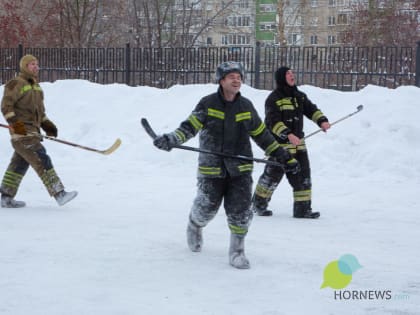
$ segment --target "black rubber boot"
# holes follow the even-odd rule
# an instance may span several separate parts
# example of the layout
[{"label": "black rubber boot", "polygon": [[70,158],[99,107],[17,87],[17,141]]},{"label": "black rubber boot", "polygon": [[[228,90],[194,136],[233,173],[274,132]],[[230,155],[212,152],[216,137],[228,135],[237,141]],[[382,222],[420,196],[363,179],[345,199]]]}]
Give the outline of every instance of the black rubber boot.
[{"label": "black rubber boot", "polygon": [[267,209],[268,204],[268,200],[254,194],[252,198],[252,211],[256,213],[259,216],[272,216],[274,211]]},{"label": "black rubber boot", "polygon": [[293,217],[295,218],[299,218],[316,219],[320,217],[320,213],[318,212],[312,212],[311,205],[311,201],[296,201],[295,203],[294,201],[293,212]]}]

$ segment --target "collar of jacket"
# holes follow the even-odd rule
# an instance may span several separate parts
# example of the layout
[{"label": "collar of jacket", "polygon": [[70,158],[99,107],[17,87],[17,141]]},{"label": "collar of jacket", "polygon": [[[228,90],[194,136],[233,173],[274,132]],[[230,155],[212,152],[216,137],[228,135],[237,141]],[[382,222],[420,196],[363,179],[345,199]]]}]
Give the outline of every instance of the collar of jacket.
[{"label": "collar of jacket", "polygon": [[219,96],[224,103],[233,103],[237,101],[241,96],[241,94],[239,90],[237,94],[236,93],[235,99],[232,101],[227,101],[224,97],[223,93],[223,89],[222,86],[219,86],[218,91],[217,91]]},{"label": "collar of jacket", "polygon": [[30,73],[26,71],[21,71],[19,74],[20,77],[32,84],[37,83],[37,77]]},{"label": "collar of jacket", "polygon": [[283,85],[285,86],[277,87],[276,90],[282,97],[295,97],[298,91],[296,84],[295,86]]}]

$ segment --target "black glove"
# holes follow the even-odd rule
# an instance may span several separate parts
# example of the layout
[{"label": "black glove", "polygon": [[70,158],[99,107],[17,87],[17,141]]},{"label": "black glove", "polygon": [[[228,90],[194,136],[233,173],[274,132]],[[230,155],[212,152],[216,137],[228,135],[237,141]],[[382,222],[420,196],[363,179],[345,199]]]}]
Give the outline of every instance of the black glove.
[{"label": "black glove", "polygon": [[285,163],[284,167],[284,171],[287,173],[298,174],[296,173],[300,172],[300,167],[299,163],[295,158],[291,158]]},{"label": "black glove", "polygon": [[168,133],[170,134],[165,134],[158,136],[154,139],[153,144],[158,148],[162,150],[169,151],[175,146],[173,145],[177,145],[178,143],[176,136],[172,133]]},{"label": "black glove", "polygon": [[41,128],[46,132],[47,136],[56,137],[57,137],[58,133],[57,127],[56,127],[54,123],[49,120],[46,120],[41,123]]},{"label": "black glove", "polygon": [[14,133],[17,134],[23,135],[27,135],[27,132],[25,126],[23,122],[19,120],[18,120],[11,125]]},{"label": "black glove", "polygon": [[284,165],[283,167],[285,172],[288,173],[297,174],[300,170],[300,166],[298,161],[290,155],[289,151],[285,149],[281,148],[279,148],[273,153],[275,153],[275,157],[278,162]]}]

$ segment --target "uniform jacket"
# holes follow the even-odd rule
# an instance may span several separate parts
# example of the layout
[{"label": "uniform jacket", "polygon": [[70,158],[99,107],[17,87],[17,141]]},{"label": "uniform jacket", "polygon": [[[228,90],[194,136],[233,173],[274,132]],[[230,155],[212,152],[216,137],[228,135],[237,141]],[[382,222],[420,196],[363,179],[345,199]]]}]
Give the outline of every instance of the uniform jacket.
[{"label": "uniform jacket", "polygon": [[[221,87],[217,92],[202,98],[189,117],[181,123],[180,127],[175,130],[175,134],[179,143],[182,143],[193,137],[199,132],[199,142],[200,148],[212,151],[222,152],[227,154],[248,156],[252,157],[252,153],[250,137],[269,155],[278,149],[282,150],[278,143],[267,129],[265,125],[262,121],[250,100],[242,96],[239,92],[234,101],[229,102],[224,99],[221,92]],[[204,153],[200,153],[199,158],[199,164],[198,177],[225,177],[228,173],[231,177],[251,173],[253,167],[253,163],[249,161],[222,157]]]},{"label": "uniform jacket", "polygon": [[[25,73],[20,73],[19,75],[7,83],[4,89],[4,94],[1,105],[1,110],[5,118],[8,122],[10,124],[18,120],[24,122],[28,134],[33,133],[38,134],[41,123],[48,119],[45,113],[45,109],[43,100],[44,98],[43,92],[40,86],[34,78]],[[23,137],[20,135],[12,134],[12,137]]]},{"label": "uniform jacket", "polygon": [[265,122],[270,131],[275,135],[276,140],[283,144],[288,142],[288,134],[292,133],[301,139],[304,137],[303,126],[303,120],[305,116],[313,121],[320,126],[323,122],[328,121],[327,117],[309,100],[305,93],[301,92],[296,87],[288,96],[283,90],[276,88],[267,98],[265,104],[265,113],[266,115]]}]

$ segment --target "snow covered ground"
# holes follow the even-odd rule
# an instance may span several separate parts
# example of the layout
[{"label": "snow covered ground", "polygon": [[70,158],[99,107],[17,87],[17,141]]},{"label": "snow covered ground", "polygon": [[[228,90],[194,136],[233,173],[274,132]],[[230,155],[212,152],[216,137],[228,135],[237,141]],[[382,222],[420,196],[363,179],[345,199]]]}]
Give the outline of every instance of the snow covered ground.
[{"label": "snow covered ground", "polygon": [[[169,153],[156,149],[140,125],[140,117],[146,117],[158,132],[172,131],[190,112],[201,97],[215,91],[215,84],[178,86],[165,90],[116,84],[106,86],[79,80],[70,80],[42,84],[46,97],[47,113],[59,128],[59,138],[104,150],[119,136],[123,143],[115,153],[105,156],[46,140],[44,143],[56,169],[68,190],[79,190],[79,197],[63,207],[58,207],[31,169],[24,179],[16,199],[27,201],[27,207],[20,209],[0,209],[0,314],[24,315],[139,314],[225,315],[232,314],[271,315],[296,314],[420,314],[420,199],[420,89],[412,86],[392,90],[371,85],[358,92],[341,92],[306,86],[300,86],[332,121],[353,112],[360,103],[365,106],[361,113],[332,127],[327,134],[320,133],[307,140],[313,173],[313,209],[321,212],[320,220],[296,220],[291,217],[292,191],[287,182],[282,182],[274,195],[271,205],[275,212],[273,217],[254,217],[246,242],[246,253],[252,265],[250,270],[237,270],[229,266],[227,257],[229,236],[223,208],[204,231],[204,247],[202,253],[190,253],[185,238],[187,218],[195,193],[197,156],[194,152],[174,150]],[[353,254],[363,267],[355,272],[349,285],[342,289],[322,288],[324,267],[345,254]],[[2,176],[12,154],[8,132],[0,129],[0,176]],[[241,93],[253,101],[262,117],[264,100],[270,91],[256,90],[244,85]],[[374,298],[376,293],[390,290],[391,299]],[[263,165],[255,164],[254,183],[263,171]],[[307,134],[318,127],[306,119],[305,128]],[[369,298],[356,298],[353,293],[372,292]],[[263,152],[255,145],[254,155],[262,158]],[[197,138],[186,145],[197,146]]]}]

